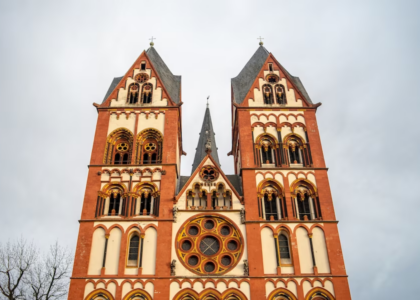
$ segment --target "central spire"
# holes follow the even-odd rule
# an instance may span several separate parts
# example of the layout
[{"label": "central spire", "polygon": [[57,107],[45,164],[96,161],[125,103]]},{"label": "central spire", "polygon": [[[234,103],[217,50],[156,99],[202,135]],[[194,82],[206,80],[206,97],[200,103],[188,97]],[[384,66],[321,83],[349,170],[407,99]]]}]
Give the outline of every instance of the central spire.
[{"label": "central spire", "polygon": [[196,151],[191,173],[193,173],[207,155],[210,154],[216,163],[220,166],[217,149],[216,145],[215,136],[211,119],[210,110],[207,105],[204,118]]}]

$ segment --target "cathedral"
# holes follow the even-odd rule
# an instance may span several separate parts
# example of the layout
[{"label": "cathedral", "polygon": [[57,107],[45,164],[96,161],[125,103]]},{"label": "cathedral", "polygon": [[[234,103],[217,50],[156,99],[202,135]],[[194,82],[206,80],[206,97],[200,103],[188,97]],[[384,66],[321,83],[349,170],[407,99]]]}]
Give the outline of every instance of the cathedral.
[{"label": "cathedral", "polygon": [[313,103],[299,78],[291,75],[261,43],[258,48],[236,77],[231,79],[231,105],[232,143],[229,155],[233,156],[235,174],[225,174],[220,166],[210,109],[206,107],[190,176],[183,176],[180,169],[183,152],[181,77],[173,74],[151,42],[151,47],[143,52],[123,76],[114,78],[102,102],[94,103],[98,116],[81,216],[75,258],[68,300],[302,300],[351,300],[350,292],[329,183],[316,117],[320,103]]}]

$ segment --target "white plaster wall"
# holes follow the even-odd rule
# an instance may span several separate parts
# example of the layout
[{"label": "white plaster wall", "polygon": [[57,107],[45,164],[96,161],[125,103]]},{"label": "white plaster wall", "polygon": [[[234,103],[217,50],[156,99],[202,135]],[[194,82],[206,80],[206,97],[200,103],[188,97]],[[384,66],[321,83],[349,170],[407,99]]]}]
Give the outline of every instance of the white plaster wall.
[{"label": "white plaster wall", "polygon": [[122,297],[124,300],[124,296],[132,290],[131,284],[128,282],[124,283],[124,284],[122,288]]},{"label": "white plaster wall", "polygon": [[94,286],[93,283],[89,282],[85,285],[84,298],[85,298],[94,290]]},{"label": "white plaster wall", "polygon": [[300,263],[301,273],[304,274],[309,274],[313,273],[313,265],[310,247],[310,243],[307,231],[304,228],[300,227],[296,230],[296,236],[297,240],[299,257]]},{"label": "white plaster wall", "polygon": [[313,286],[316,287],[322,287],[322,283],[320,281],[316,280],[316,282],[315,280]]},{"label": "white plaster wall", "polygon": [[179,286],[178,282],[171,282],[170,285],[170,299],[173,299],[176,294],[181,290]]},{"label": "white plaster wall", "polygon": [[109,122],[108,132],[107,133],[108,135],[113,131],[119,128],[123,128],[128,129],[133,135],[135,123],[135,118],[136,118],[134,113],[130,113],[128,120],[126,117],[126,114],[120,114],[119,118],[117,120],[117,115],[118,114],[114,113],[110,115]]},{"label": "white plaster wall", "polygon": [[143,255],[142,268],[143,266],[142,274],[145,275],[155,275],[156,258],[157,236],[157,231],[152,227],[151,227],[146,230],[144,241],[143,251]]},{"label": "white plaster wall", "polygon": [[104,249],[105,243],[105,231],[101,228],[99,228],[94,231],[92,239],[92,244],[88,270],[88,275],[100,275],[102,266]]},{"label": "white plaster wall", "polygon": [[270,294],[275,288],[274,284],[272,282],[268,281],[267,281],[265,285],[265,295],[267,299]]},{"label": "white plaster wall", "polygon": [[154,284],[150,282],[148,282],[145,286],[145,291],[146,291],[150,294],[153,299],[154,295]]},{"label": "white plaster wall", "polygon": [[118,228],[113,228],[110,233],[110,236],[108,240],[107,253],[106,257],[105,270],[105,274],[110,275],[114,275],[118,274],[118,269],[120,253],[121,239],[122,234],[120,229]]},{"label": "white plaster wall", "polygon": [[305,297],[307,294],[312,288],[311,284],[307,281],[304,281],[303,284],[303,291]]},{"label": "white plaster wall", "polygon": [[327,249],[326,245],[325,236],[323,230],[317,227],[315,227],[312,232],[313,232],[313,239],[312,237],[313,242],[315,261],[318,269],[318,273],[330,273],[330,268]]},{"label": "white plaster wall", "polygon": [[107,285],[107,289],[113,296],[114,298],[116,294],[116,284],[113,282],[112,282]]},{"label": "white plaster wall", "polygon": [[148,111],[150,112],[148,118],[146,118],[146,111],[142,111],[138,116],[137,134],[138,134],[145,129],[152,128],[158,130],[162,135],[163,137],[164,133],[164,125],[165,115],[163,112],[159,113],[157,113],[158,118],[156,120],[156,115],[153,110]]},{"label": "white plaster wall", "polygon": [[297,295],[297,287],[295,283],[296,282],[291,281],[289,283],[288,281],[287,289],[291,291],[296,297]]},{"label": "white plaster wall", "polygon": [[102,282],[99,282],[98,284],[97,282],[96,289],[106,289],[105,286],[106,285]]},{"label": "white plaster wall", "polygon": [[332,282],[328,280],[326,280],[324,284],[324,288],[330,292],[334,297],[335,295],[334,287]]},{"label": "white plaster wall", "polygon": [[277,274],[276,252],[275,247],[275,240],[273,237],[273,232],[268,228],[266,227],[262,229],[261,234],[262,246],[263,260],[264,274]]}]

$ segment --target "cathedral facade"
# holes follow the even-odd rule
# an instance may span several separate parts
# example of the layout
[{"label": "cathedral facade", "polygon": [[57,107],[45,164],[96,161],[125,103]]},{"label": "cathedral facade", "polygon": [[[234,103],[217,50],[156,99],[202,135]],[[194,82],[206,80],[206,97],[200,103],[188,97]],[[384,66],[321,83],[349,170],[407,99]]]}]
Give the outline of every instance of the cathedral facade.
[{"label": "cathedral facade", "polygon": [[210,110],[206,108],[190,177],[181,175],[180,162],[183,155],[181,77],[173,74],[153,46],[142,53],[123,77],[114,78],[102,104],[95,104],[98,117],[81,217],[74,265],[68,300],[251,300],[347,300],[351,299],[325,163],[316,118],[317,104],[313,103],[299,78],[291,75],[262,44],[231,83],[232,149],[228,154],[233,156],[235,175],[226,175],[220,167]]}]

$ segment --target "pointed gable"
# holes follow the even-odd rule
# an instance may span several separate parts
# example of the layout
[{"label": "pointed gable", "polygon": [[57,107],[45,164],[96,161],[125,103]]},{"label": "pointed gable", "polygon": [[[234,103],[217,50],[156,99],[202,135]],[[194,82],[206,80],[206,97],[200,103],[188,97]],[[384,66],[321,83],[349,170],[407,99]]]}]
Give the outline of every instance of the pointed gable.
[{"label": "pointed gable", "polygon": [[[239,176],[233,175],[225,175],[221,168],[211,155],[206,155],[197,167],[189,177],[185,176],[181,176],[177,190],[177,195],[174,200],[177,201],[185,192],[188,187],[194,182],[199,180],[203,181],[199,178],[199,173],[202,168],[207,165],[212,165],[216,168],[223,180],[229,187],[235,195],[242,203],[243,201],[241,185],[241,180]],[[232,183],[230,179],[234,180]]]},{"label": "pointed gable", "polygon": [[140,69],[140,63],[145,60],[147,65],[151,70],[150,78],[156,77],[156,88],[162,88],[162,99],[166,98],[173,106],[181,102],[180,90],[181,92],[181,76],[174,76],[172,73],[154,48],[155,47],[150,47],[147,51],[143,51],[131,67],[123,77],[118,77],[114,78],[102,103],[102,106],[109,106],[112,99],[118,99],[118,93],[121,88],[126,89],[127,85],[127,80],[133,77],[135,69]]},{"label": "pointed gable", "polygon": [[259,77],[263,78],[264,68],[267,64],[268,60],[272,60],[278,67],[284,75],[291,86],[301,97],[308,105],[313,105],[313,104],[307,92],[299,78],[291,75],[275,58],[272,54],[267,51],[263,46],[260,46],[239,74],[239,75],[231,80],[233,97],[233,103],[242,104],[247,97],[247,95],[253,92],[253,87],[259,88],[258,81]]},{"label": "pointed gable", "polygon": [[215,137],[210,112],[210,110],[207,106],[205,113],[203,121],[199,139],[196,150],[194,161],[192,167],[192,174],[201,162],[207,155],[206,148],[207,140],[210,140],[211,151],[211,155],[219,167],[220,165],[217,149]]}]

